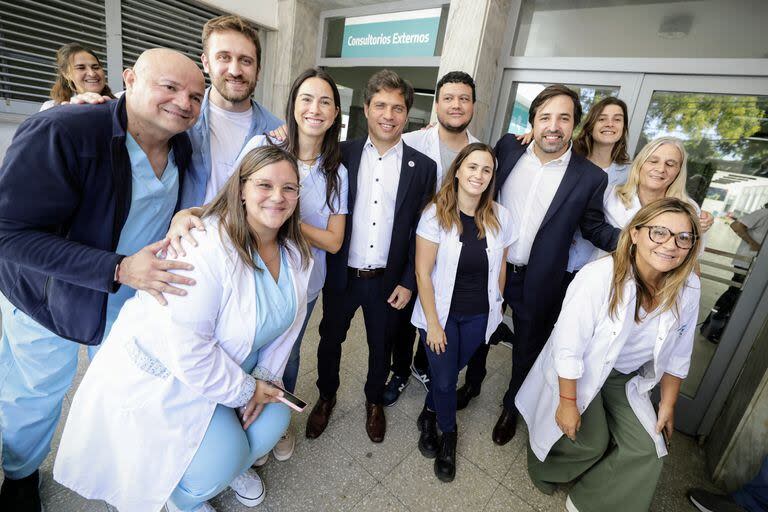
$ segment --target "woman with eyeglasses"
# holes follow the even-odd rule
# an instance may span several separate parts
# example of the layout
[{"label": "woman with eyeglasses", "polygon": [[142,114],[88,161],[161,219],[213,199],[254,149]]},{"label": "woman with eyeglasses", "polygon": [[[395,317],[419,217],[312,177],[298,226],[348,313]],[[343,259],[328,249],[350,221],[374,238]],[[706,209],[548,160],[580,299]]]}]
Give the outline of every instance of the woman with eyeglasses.
[{"label": "woman with eyeglasses", "polygon": [[[664,197],[673,197],[689,203],[697,210],[703,233],[707,232],[714,222],[711,213],[701,211],[699,207],[686,193],[687,171],[687,153],[682,141],[678,138],[665,136],[654,139],[644,146],[634,159],[626,183],[610,187],[606,192],[604,199],[604,213],[607,222],[619,228],[624,228],[632,217],[644,206]],[[596,248],[592,260],[606,254]]]},{"label": "woman with eyeglasses", "polygon": [[[296,78],[290,90],[286,111],[285,137],[280,139],[263,136],[255,136],[243,147],[242,155],[257,147],[273,144],[285,149],[298,159],[301,190],[301,231],[311,246],[314,264],[307,291],[308,303],[303,325],[294,345],[283,376],[284,388],[290,392],[295,390],[299,367],[301,342],[308,322],[324,284],[326,273],[326,253],[336,253],[342,245],[345,228],[348,190],[347,170],[341,163],[341,153],[339,141],[342,124],[339,91],[333,79],[324,69],[306,69]],[[175,245],[181,235],[189,239],[188,229],[200,222],[193,215],[200,211],[195,208],[176,214],[169,233]],[[272,451],[276,460],[285,461],[292,456],[295,445],[295,435],[290,427]],[[256,467],[266,463],[268,454],[256,461]]]},{"label": "woman with eyeglasses", "polygon": [[205,231],[195,231],[196,247],[186,244],[183,260],[194,266],[188,275],[196,282],[184,296],[167,296],[168,306],[161,306],[147,293],[139,292],[124,305],[104,345],[92,362],[74,398],[54,468],[54,478],[89,499],[103,499],[124,512],[158,511],[166,504],[169,511],[214,511],[206,501],[230,485],[243,505],[255,506],[265,499],[264,485],[250,466],[273,448],[290,423],[290,408],[278,402],[283,392],[272,385],[280,380],[296,338],[304,322],[312,261],[309,247],[301,233],[298,206],[300,176],[295,158],[281,148],[269,146],[249,150],[215,199],[201,212]]},{"label": "woman with eyeglasses", "polygon": [[[698,312],[700,282],[694,271],[700,240],[699,215],[689,202],[668,196],[645,205],[628,221],[613,255],[585,265],[569,287],[556,326],[516,398],[516,404],[529,427],[528,472],[537,489],[551,495],[558,484],[574,481],[565,504],[568,511],[597,512],[607,511],[644,512],[649,509],[667,452],[665,438],[671,437],[674,424],[674,409],[682,381],[688,373]],[[649,393],[660,383],[661,400],[656,414]]]}]

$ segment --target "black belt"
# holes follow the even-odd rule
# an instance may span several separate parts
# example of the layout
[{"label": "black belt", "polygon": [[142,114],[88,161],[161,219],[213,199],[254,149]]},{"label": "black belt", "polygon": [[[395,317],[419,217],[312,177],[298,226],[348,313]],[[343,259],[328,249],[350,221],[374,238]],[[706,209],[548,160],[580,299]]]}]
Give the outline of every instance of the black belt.
[{"label": "black belt", "polygon": [[508,263],[508,270],[513,273],[520,273],[524,272],[527,266],[528,265],[517,265],[512,263]]},{"label": "black belt", "polygon": [[348,267],[349,272],[355,277],[365,279],[373,278],[381,275],[385,272],[386,268],[365,269],[361,269],[350,267]]}]

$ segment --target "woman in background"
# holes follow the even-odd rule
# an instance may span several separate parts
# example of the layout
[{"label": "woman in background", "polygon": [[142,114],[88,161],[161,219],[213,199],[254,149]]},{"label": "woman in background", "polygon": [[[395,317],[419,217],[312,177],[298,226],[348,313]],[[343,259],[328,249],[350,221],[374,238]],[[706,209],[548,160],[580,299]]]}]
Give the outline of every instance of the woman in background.
[{"label": "woman in background", "polygon": [[42,111],[65,102],[69,102],[73,96],[88,92],[94,93],[114,99],[115,97],[107,84],[104,69],[94,51],[87,47],[77,43],[68,43],[59,48],[56,61],[57,73],[55,82],[50,92],[51,100],[46,101],[41,107]]}]

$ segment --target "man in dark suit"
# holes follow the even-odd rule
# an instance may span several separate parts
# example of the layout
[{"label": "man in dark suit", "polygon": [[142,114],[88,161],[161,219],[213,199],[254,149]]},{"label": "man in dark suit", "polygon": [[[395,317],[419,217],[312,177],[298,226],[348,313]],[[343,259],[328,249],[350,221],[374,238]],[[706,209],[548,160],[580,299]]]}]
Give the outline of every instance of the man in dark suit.
[{"label": "man in dark suit", "polygon": [[382,403],[382,395],[389,371],[391,332],[403,310],[410,303],[415,287],[414,255],[415,247],[415,230],[422,210],[435,190],[436,168],[434,161],[403,143],[401,137],[413,99],[413,88],[393,71],[382,70],[371,77],[366,87],[364,108],[369,134],[367,138],[350,141],[342,145],[343,162],[349,173],[349,208],[343,245],[336,254],[328,254],[326,279],[323,295],[323,315],[319,329],[321,337],[318,348],[318,385],[320,396],[308,419],[305,436],[316,439],[324,431],[336,402],[342,346],[352,319],[357,309],[362,306],[369,350],[367,377],[365,387],[368,437],[374,442],[382,442],[387,428]]},{"label": "man in dark suit", "polygon": [[[499,164],[496,185],[499,202],[509,209],[520,235],[508,252],[507,278],[504,296],[506,303],[512,308],[514,331],[512,377],[503,401],[504,409],[493,430],[493,442],[504,445],[514,436],[517,416],[514,398],[549,336],[557,317],[565,290],[563,284],[571,242],[577,228],[581,229],[583,237],[602,249],[612,252],[618,239],[619,230],[606,223],[603,214],[603,197],[607,184],[607,174],[595,165],[571,150],[571,136],[581,117],[581,108],[578,95],[565,85],[553,85],[544,89],[532,102],[529,111],[529,121],[533,128],[534,141],[525,147],[510,133],[499,139],[495,149]],[[488,345],[483,345],[469,362],[465,384],[457,391],[459,404],[464,406],[479,393],[485,370]]]}]

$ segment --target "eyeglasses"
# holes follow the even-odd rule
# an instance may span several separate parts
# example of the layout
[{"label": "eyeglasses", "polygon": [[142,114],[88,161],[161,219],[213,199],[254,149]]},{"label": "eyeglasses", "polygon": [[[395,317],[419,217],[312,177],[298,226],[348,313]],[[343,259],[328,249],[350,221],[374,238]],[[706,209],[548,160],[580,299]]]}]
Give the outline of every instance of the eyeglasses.
[{"label": "eyeglasses", "polygon": [[697,237],[693,232],[686,232],[674,233],[664,226],[642,225],[636,228],[648,228],[649,237],[654,243],[663,244],[667,242],[672,237],[674,237],[675,243],[676,246],[681,249],[691,249],[696,241]]},{"label": "eyeglasses", "polygon": [[[248,178],[243,181],[251,181],[257,191],[264,195],[271,195],[274,191],[276,185],[272,182],[268,180],[252,178]],[[301,187],[299,184],[289,183],[281,186],[280,188],[282,194],[286,199],[293,200],[299,199]]]}]

